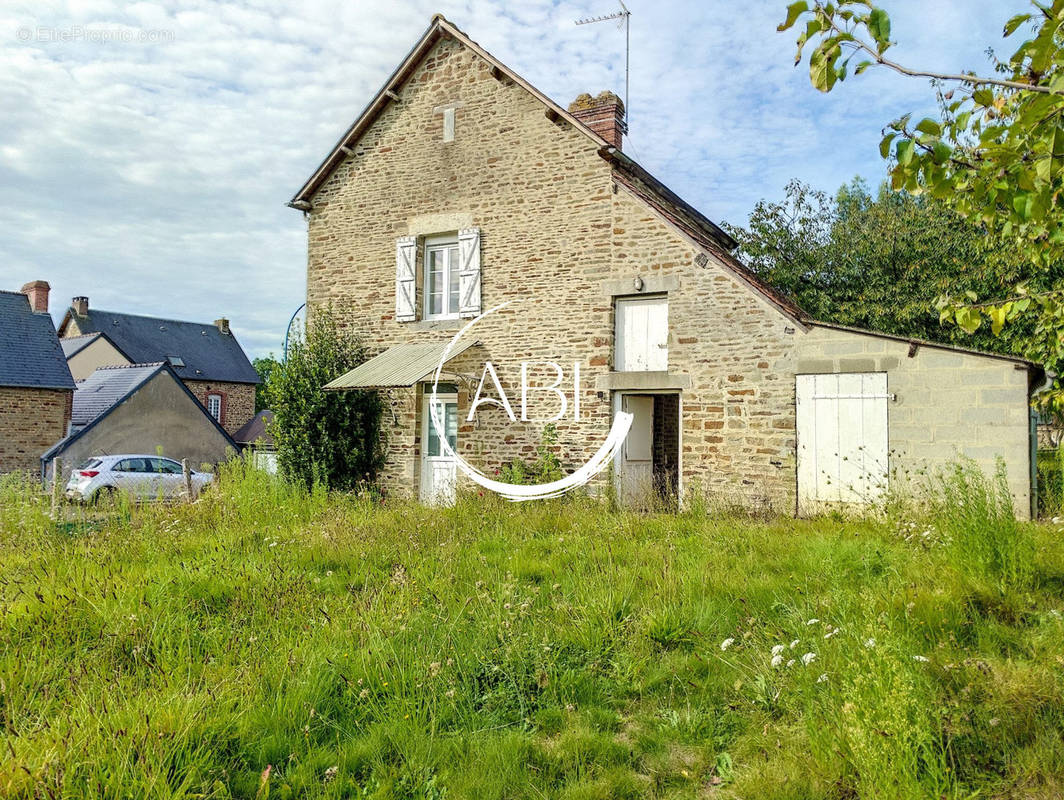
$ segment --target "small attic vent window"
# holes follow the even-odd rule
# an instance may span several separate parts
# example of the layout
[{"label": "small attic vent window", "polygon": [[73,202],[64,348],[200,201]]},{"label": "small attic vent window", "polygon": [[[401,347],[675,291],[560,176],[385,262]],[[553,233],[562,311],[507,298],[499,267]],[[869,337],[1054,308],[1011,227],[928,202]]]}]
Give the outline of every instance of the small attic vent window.
[{"label": "small attic vent window", "polygon": [[168,356],[167,360],[170,365],[174,367],[184,367],[185,363],[181,357],[177,356]]}]

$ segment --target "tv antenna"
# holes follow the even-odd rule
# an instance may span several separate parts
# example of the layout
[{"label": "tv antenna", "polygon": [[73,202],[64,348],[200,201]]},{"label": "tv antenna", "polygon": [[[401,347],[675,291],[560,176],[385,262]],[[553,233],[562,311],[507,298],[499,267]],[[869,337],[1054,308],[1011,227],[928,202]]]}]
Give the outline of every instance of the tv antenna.
[{"label": "tv antenna", "polygon": [[575,20],[575,25],[583,25],[612,20],[621,20],[625,30],[625,95],[624,100],[625,122],[627,127],[629,112],[629,87],[630,19],[631,13],[622,0],[618,0],[621,10],[611,14],[590,18]]}]

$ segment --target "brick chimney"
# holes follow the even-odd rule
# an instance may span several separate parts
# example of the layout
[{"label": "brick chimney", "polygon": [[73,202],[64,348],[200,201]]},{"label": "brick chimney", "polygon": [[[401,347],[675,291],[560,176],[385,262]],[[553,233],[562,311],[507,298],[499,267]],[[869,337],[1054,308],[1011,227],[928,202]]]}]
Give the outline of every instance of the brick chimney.
[{"label": "brick chimney", "polygon": [[588,93],[580,94],[569,106],[568,111],[619,151],[622,147],[622,137],[627,131],[624,104],[617,95],[609,91],[604,91],[594,98]]},{"label": "brick chimney", "polygon": [[77,296],[72,299],[71,305],[75,314],[79,317],[85,317],[88,315],[89,303],[89,298],[85,296]]},{"label": "brick chimney", "polygon": [[222,317],[214,321],[215,325],[223,335],[230,335],[229,319]]},{"label": "brick chimney", "polygon": [[36,313],[48,313],[50,285],[46,281],[40,280],[36,280],[23,285],[20,292],[26,295],[29,301],[32,311]]}]

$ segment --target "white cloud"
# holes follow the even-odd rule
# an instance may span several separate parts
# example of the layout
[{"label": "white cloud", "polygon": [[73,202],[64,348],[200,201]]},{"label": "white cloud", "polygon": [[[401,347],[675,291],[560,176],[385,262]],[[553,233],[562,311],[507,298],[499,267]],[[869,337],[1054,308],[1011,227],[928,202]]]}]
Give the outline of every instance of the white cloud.
[{"label": "white cloud", "polygon": [[[299,214],[283,206],[396,66],[438,10],[530,81],[564,104],[581,92],[624,88],[623,33],[611,22],[576,27],[573,20],[612,12],[610,0],[534,0],[516,5],[495,0],[331,1],[117,3],[73,1],[0,8],[0,213],[0,286],[11,289],[40,276],[53,284],[53,310],[75,294],[88,294],[97,307],[204,320],[226,313],[250,353],[277,351],[290,313],[302,302],[305,283],[305,225]],[[784,0],[733,4],[632,0],[631,140],[625,147],[651,170],[712,217],[741,223],[758,198],[779,196],[791,176],[831,190],[859,172],[875,182],[885,173],[877,149],[881,126],[903,112],[934,108],[927,82],[869,73],[822,97],[811,88],[804,69],[792,69],[794,34],[776,34]],[[1027,7],[1023,0],[906,0],[891,4],[898,59],[937,68],[984,67],[986,45],[999,42],[1004,18]],[[152,42],[113,40],[152,31]]]}]

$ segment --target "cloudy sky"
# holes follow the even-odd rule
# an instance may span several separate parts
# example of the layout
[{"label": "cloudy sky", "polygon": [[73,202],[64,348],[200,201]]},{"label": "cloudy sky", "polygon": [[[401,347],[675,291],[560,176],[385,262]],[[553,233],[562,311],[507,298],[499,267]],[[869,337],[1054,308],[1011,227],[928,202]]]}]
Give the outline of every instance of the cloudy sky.
[{"label": "cloudy sky", "polygon": [[[480,44],[563,105],[582,91],[623,90],[624,35],[613,22],[577,27],[573,20],[616,11],[616,0],[522,0],[333,0],[153,3],[103,0],[0,2],[0,288],[14,289],[37,277],[51,282],[56,317],[73,295],[86,294],[97,308],[207,321],[225,314],[251,356],[278,351],[289,316],[304,299],[305,227],[301,214],[284,206],[428,25],[431,15],[439,10]],[[875,183],[885,175],[877,144],[883,124],[905,112],[934,110],[933,94],[926,81],[869,72],[824,96],[811,89],[805,68],[793,68],[794,32],[776,33],[786,0],[627,0],[631,12],[631,136],[624,149],[713,219],[742,223],[759,198],[778,198],[792,176],[830,191],[859,173]],[[987,68],[986,46],[1011,52],[1000,36],[1006,18],[1029,7],[1024,0],[881,0],[892,16],[897,61],[939,69]]]}]

